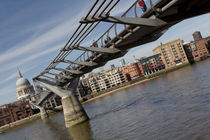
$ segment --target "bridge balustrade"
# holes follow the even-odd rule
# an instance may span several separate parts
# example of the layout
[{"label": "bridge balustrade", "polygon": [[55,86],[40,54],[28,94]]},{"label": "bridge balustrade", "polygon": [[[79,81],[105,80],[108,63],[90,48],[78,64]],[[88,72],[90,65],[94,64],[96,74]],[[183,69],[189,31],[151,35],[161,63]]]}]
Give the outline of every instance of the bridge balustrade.
[{"label": "bridge balustrade", "polygon": [[[87,66],[88,66],[81,62],[93,62],[105,52],[100,52],[100,51],[84,49],[88,47],[83,47],[83,51],[81,48],[80,44],[85,44],[85,46],[94,47],[92,43],[84,43],[84,40],[93,32],[95,28],[101,24],[105,24],[100,21],[96,21],[98,22],[88,23],[80,23],[80,24],[70,39],[67,43],[60,51],[60,52],[47,68],[41,73],[37,77],[41,76],[51,81],[55,81],[58,83],[66,82],[64,81],[70,79],[75,76],[75,71],[78,71],[83,68]],[[95,39],[95,45],[96,43],[98,48],[115,48],[115,43],[123,40],[123,31],[125,31],[132,32],[133,28],[137,26],[132,27],[129,25],[118,23],[114,23],[97,39]],[[121,0],[117,0],[115,1],[111,0],[106,3],[106,0],[103,0],[100,4],[98,0],[97,0],[95,2],[88,13],[85,17],[86,18],[90,17],[94,18],[94,16],[99,16],[99,17],[104,14],[109,15],[112,10],[120,1]],[[143,13],[141,9],[137,7],[137,1],[136,1],[120,16],[123,17],[130,17],[137,18],[142,16],[146,13]],[[150,1],[145,1],[148,10],[153,7],[154,4],[158,2],[158,0],[148,0]],[[75,52],[76,51],[78,51],[78,47],[80,52],[77,52],[76,54],[79,54],[77,58],[73,59],[69,58],[70,61],[66,62],[66,57],[75,55]],[[62,69],[63,68],[56,68],[60,63],[64,63],[68,64],[68,66]],[[60,71],[63,73],[61,74],[56,74],[57,72],[55,71]],[[55,72],[53,73],[48,71],[50,71],[51,70]],[[95,7],[95,12],[93,12],[93,11]],[[97,4],[99,6],[96,8]],[[92,13],[94,15],[89,15]]]}]

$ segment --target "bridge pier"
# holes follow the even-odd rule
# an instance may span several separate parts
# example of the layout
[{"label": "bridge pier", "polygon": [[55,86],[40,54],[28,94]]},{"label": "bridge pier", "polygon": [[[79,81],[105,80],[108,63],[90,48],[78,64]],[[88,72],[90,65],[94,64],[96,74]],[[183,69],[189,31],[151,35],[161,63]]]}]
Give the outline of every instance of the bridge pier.
[{"label": "bridge pier", "polygon": [[40,112],[41,119],[45,119],[50,116],[48,114],[47,112],[44,107],[43,107],[32,102],[30,102],[31,105],[39,109],[40,111]]},{"label": "bridge pier", "polygon": [[45,119],[49,117],[48,113],[47,112],[43,107],[42,109],[41,107],[40,112],[41,119]]},{"label": "bridge pier", "polygon": [[[67,128],[68,128],[81,123],[89,120],[89,118],[86,113],[83,107],[78,99],[78,97],[74,94],[78,85],[78,84],[80,77],[77,77],[71,81],[69,86],[67,87],[69,88],[62,88],[44,79],[39,78],[37,81],[44,86],[49,90],[56,94],[62,98],[62,103],[64,115],[65,123]],[[44,113],[43,116],[44,118]]]},{"label": "bridge pier", "polygon": [[77,124],[80,124],[81,123],[89,120],[89,118],[86,113],[84,109],[78,99],[75,95],[69,95],[71,96],[64,97],[62,98],[62,102],[64,115],[65,123],[67,128],[71,127]]}]

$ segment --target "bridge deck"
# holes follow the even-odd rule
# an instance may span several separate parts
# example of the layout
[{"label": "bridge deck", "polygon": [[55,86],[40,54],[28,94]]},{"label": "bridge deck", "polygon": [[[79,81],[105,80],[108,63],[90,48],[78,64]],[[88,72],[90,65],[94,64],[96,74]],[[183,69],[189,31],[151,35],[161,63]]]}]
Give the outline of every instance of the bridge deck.
[{"label": "bridge deck", "polygon": [[[85,57],[90,52],[86,50],[81,54],[81,56],[76,59],[70,61],[76,61],[80,60],[84,62],[94,62],[98,65],[91,66],[75,64],[72,63],[70,66],[74,66],[73,69],[79,71],[83,72],[77,74],[69,72],[62,72],[67,76],[69,76],[69,79],[61,76],[63,81],[58,83],[61,87],[69,83],[73,79],[84,74],[89,72],[98,67],[105,65],[108,61],[122,56],[126,54],[130,48],[132,48],[156,40],[169,28],[175,24],[185,19],[207,13],[210,11],[210,5],[209,0],[195,0],[191,1],[187,0],[160,0],[145,12],[140,18],[156,19],[160,19],[168,24],[160,26],[153,26],[155,27],[147,26],[141,26],[133,25],[125,26],[124,30],[122,31],[113,38],[106,44],[101,47],[108,48],[116,48],[122,50],[113,54],[108,53],[92,52],[92,56]],[[72,51],[76,49],[79,44],[74,47],[70,46],[66,51],[66,49],[61,50],[58,55],[46,70],[36,77],[34,79],[41,77],[49,71],[54,69],[58,63],[62,63],[61,60],[65,59],[67,55],[74,55]],[[137,7],[135,2],[125,13],[124,15],[131,9]],[[105,34],[109,33],[110,29],[104,33],[97,41],[104,38]],[[111,28],[116,28],[117,24],[113,24]],[[62,56],[59,54],[65,54]],[[84,59],[82,60],[82,56]],[[56,82],[56,77],[55,80]]]}]

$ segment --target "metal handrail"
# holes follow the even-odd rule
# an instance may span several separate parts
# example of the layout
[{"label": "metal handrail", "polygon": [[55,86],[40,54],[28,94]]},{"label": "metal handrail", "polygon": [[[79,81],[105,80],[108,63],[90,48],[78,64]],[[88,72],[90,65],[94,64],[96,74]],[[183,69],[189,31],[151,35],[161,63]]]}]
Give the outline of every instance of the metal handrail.
[{"label": "metal handrail", "polygon": [[[92,29],[93,23],[91,24],[90,25],[85,23],[85,24],[81,30],[81,28],[84,23],[81,23],[77,28],[71,37],[63,48],[50,64],[46,69],[49,69],[57,66],[57,63],[55,63],[56,61],[63,60],[71,53],[75,46],[76,46],[82,42],[95,28],[100,22],[97,22],[95,26]],[[107,35],[107,39],[109,37],[110,33],[110,32],[113,28],[116,37],[118,36],[117,27],[117,23],[115,23],[109,27],[108,30],[103,33],[96,41],[96,42],[100,42],[98,41],[101,40],[101,47],[105,47],[103,43],[104,36]],[[106,6],[102,10],[99,15],[100,16],[108,9],[107,15],[108,14],[109,14],[112,9],[118,4],[120,0],[117,0],[110,8],[110,6],[113,1],[114,0],[110,0]],[[134,8],[134,11],[135,17],[138,17],[136,7],[137,1],[136,1],[120,16],[122,17],[126,16],[131,9]],[[74,60],[75,61],[79,60],[82,61],[82,59],[81,59],[83,56],[83,61],[85,61],[90,58],[89,53],[88,51],[85,51]],[[85,19],[89,16],[97,4],[98,4],[99,0],[96,0],[95,2],[85,17]],[[106,1],[107,0],[103,0],[92,16],[93,17],[98,13]],[[151,0],[150,1],[149,0],[151,8],[155,5],[153,5]],[[68,67],[72,65],[71,63]],[[124,27],[125,27],[126,30],[126,24]],[[93,52],[92,55],[95,55]],[[87,54],[87,58],[85,57]],[[88,28],[85,27],[89,26],[88,27]]]}]

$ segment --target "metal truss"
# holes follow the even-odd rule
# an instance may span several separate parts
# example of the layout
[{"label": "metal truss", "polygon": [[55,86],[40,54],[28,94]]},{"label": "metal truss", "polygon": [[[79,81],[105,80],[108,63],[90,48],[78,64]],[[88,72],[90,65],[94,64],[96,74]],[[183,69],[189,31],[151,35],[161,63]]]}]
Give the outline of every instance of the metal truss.
[{"label": "metal truss", "polygon": [[[68,41],[58,54],[49,65],[45,70],[32,79],[35,80],[43,78],[47,81],[50,81],[54,83],[63,83],[62,86],[66,85],[74,79],[92,70],[105,64],[110,60],[120,57],[126,54],[130,48],[150,42],[155,40],[159,38],[169,28],[173,25],[179,22],[185,18],[191,17],[190,15],[186,14],[179,18],[178,17],[180,13],[178,13],[178,6],[185,5],[190,2],[186,0],[159,0],[155,3],[151,0],[149,1],[148,10],[144,13],[139,16],[139,12],[137,6],[137,0],[119,17],[115,16],[110,16],[113,9],[121,0],[96,0],[92,6],[85,16],[81,19],[79,25]],[[100,25],[108,22],[113,23],[100,37],[96,38],[92,44],[84,42],[96,29]],[[73,59],[70,57],[74,55],[79,52],[78,57]],[[187,7],[191,7],[200,1],[196,0],[192,4]],[[133,17],[128,17],[129,13],[133,13]],[[204,0],[205,3],[208,0]],[[207,11],[201,11],[204,13]],[[110,39],[110,37],[113,33],[113,35]],[[65,63],[68,66],[64,66]],[[59,71],[58,73],[54,71]],[[173,15],[174,21],[172,18]],[[189,12],[190,14],[193,12]]]}]

